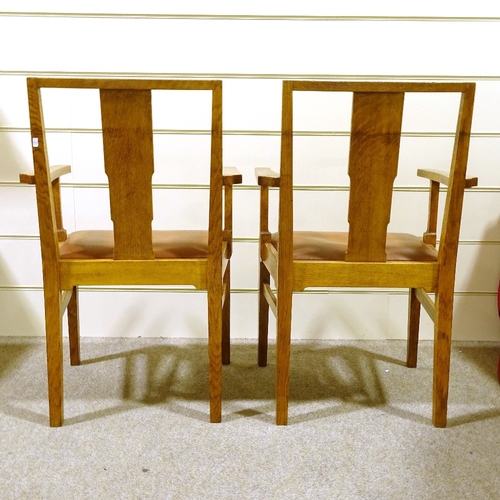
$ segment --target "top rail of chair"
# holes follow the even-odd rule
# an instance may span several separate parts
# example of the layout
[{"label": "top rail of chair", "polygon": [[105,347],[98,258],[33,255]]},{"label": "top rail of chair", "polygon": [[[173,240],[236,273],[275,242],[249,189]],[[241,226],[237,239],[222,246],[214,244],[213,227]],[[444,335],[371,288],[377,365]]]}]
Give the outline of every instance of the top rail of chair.
[{"label": "top rail of chair", "polygon": [[363,92],[458,92],[462,93],[474,91],[475,87],[475,82],[421,82],[395,81],[391,82],[381,81],[330,81],[308,80],[283,80],[284,88],[290,91],[340,91]]},{"label": "top rail of chair", "polygon": [[27,79],[28,84],[33,85],[38,88],[64,88],[87,89],[135,90],[214,90],[221,87],[223,81],[219,80],[198,80],[144,79],[94,79],[72,78],[45,78],[31,77]]}]

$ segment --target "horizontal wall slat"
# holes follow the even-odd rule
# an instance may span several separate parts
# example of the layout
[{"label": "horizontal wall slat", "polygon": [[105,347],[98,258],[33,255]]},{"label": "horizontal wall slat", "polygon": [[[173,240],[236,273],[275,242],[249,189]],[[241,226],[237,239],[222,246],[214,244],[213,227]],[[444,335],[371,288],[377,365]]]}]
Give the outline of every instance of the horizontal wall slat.
[{"label": "horizontal wall slat", "polygon": [[394,1],[388,0],[375,4],[361,0],[348,8],[341,4],[332,9],[330,5],[319,2],[308,2],[306,10],[300,2],[280,5],[270,5],[262,0],[255,1],[250,4],[234,4],[223,0],[213,2],[208,6],[202,1],[190,1],[187,5],[183,2],[169,2],[168,11],[151,4],[136,5],[133,12],[127,9],[127,5],[121,7],[108,1],[87,1],[84,6],[63,5],[58,1],[46,2],[42,5],[31,0],[24,0],[22,4],[12,2],[12,7],[4,6],[0,16],[5,17],[58,17],[67,18],[146,19],[160,20],[171,19],[211,21],[216,20],[235,21],[239,20],[264,21],[315,21],[324,22],[353,21],[364,22],[385,20],[402,22],[409,21],[431,22],[436,21],[459,22],[500,22],[499,12],[490,3],[488,9],[481,8],[481,15],[475,15],[475,8],[465,8],[460,4],[444,9],[432,2],[422,2],[411,8]]},{"label": "horizontal wall slat", "polygon": [[[89,0],[81,5],[52,0],[4,2],[0,16],[0,37],[9,50],[3,52],[0,73],[0,322],[0,335],[43,335],[43,308],[37,219],[34,188],[17,184],[18,174],[32,168],[26,89],[27,76],[224,79],[224,164],[239,167],[245,182],[234,191],[233,335],[256,339],[257,283],[258,192],[253,171],[258,165],[278,169],[280,157],[281,79],[477,81],[477,88],[468,173],[479,176],[479,187],[466,192],[457,275],[455,339],[499,340],[495,290],[500,272],[500,198],[500,112],[500,67],[491,56],[491,48],[498,45],[500,10],[494,2],[442,5],[438,2],[421,2],[417,5],[392,1],[333,4],[326,2],[290,3],[254,2],[169,2],[168,7],[150,2],[133,5],[102,0]],[[182,289],[151,293],[131,289],[100,291],[93,289],[82,290],[82,334],[96,336],[149,335],[206,336],[205,294]],[[98,110],[86,99],[55,99],[50,135],[52,163],[72,163],[73,173],[63,179],[63,201],[69,210],[64,219],[69,230],[100,225],[107,208],[99,140],[95,130],[99,127]],[[403,338],[406,334],[406,296],[404,291],[334,291],[327,293],[312,290],[294,297],[294,338]],[[319,100],[314,113],[305,110],[296,143],[298,159],[296,178],[302,185],[296,195],[297,203],[314,204],[319,215],[313,220],[297,216],[298,227],[345,226],[345,210],[337,205],[347,199],[347,184],[344,171],[329,172],[328,151],[345,161],[346,126],[337,125],[334,117]],[[200,122],[174,122],[163,112],[156,124],[157,164],[177,164],[175,172],[157,170],[155,176],[157,224],[169,223],[169,212],[194,227],[205,223],[200,214],[207,192],[207,174],[200,165],[209,126]],[[436,147],[450,141],[447,127],[424,133],[418,123],[405,134],[401,165],[406,168],[397,181],[391,229],[400,230],[407,215],[413,232],[425,229],[426,183],[413,175],[417,168],[432,168],[446,160]],[[422,337],[432,338],[432,326],[423,312]],[[277,195],[271,194],[272,226],[276,229]],[[441,119],[441,108],[421,105],[421,110],[436,111],[435,124]],[[311,115],[320,116],[323,124],[317,129],[307,121]],[[199,165],[191,176],[176,175],[192,165]],[[81,217],[75,209],[91,205],[91,212]],[[195,202],[194,207],[183,206],[188,194]],[[191,148],[188,156],[181,154],[182,144]],[[319,175],[310,174],[312,164],[319,166]],[[428,136],[434,146],[419,146]],[[83,121],[74,118],[84,110]],[[23,32],[24,44],[16,43]]]}]

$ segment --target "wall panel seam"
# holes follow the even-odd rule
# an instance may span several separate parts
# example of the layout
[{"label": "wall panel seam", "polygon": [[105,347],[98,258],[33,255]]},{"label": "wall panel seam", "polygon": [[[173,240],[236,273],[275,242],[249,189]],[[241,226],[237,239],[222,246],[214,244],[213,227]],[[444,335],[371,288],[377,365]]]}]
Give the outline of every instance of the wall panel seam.
[{"label": "wall panel seam", "polygon": [[[293,190],[298,192],[317,191],[347,192],[350,188],[346,185],[296,185]],[[186,189],[209,190],[209,184],[153,184],[154,189],[163,190],[182,190]],[[109,184],[103,183],[67,183],[61,182],[61,188],[84,189],[107,189]],[[394,186],[394,192],[421,193],[428,193],[428,187],[424,186]],[[490,186],[488,187],[476,187],[465,190],[468,192],[496,193],[500,192],[500,186]],[[32,188],[32,186],[19,183],[18,181],[0,181],[0,187],[7,187],[23,189],[27,189]],[[259,191],[259,186],[251,184],[244,185],[234,186],[234,191]]]},{"label": "wall panel seam", "polygon": [[5,12],[0,12],[0,17],[38,18],[91,19],[97,18],[102,19],[163,20],[228,21],[260,21],[339,22],[416,22],[450,22],[454,23],[475,22],[500,22],[500,17],[494,16],[433,16],[429,15],[417,16],[391,16],[385,15],[381,16],[369,15],[295,15],[278,14],[270,15],[248,14],[179,14],[143,13],[89,12],[53,12],[33,11],[29,12],[15,11]]},{"label": "wall panel seam", "polygon": [[150,79],[158,78],[171,79],[236,79],[251,80],[255,79],[268,80],[316,80],[321,79],[334,81],[343,80],[377,80],[390,81],[394,80],[409,81],[423,81],[427,80],[438,81],[500,81],[500,75],[443,75],[429,74],[425,75],[393,74],[341,74],[293,73],[177,73],[151,72],[91,72],[57,71],[9,70],[0,69],[0,76],[47,77],[103,78],[127,78]]},{"label": "wall panel seam", "polygon": [[[279,130],[239,129],[227,129],[223,131],[223,136],[267,136],[280,137],[281,133]],[[350,137],[350,131],[321,131],[299,130],[294,132],[294,136],[299,137]],[[45,129],[47,133],[70,134],[101,134],[101,128],[73,128],[65,127],[55,128],[48,127]],[[210,135],[210,130],[206,129],[154,129],[154,133],[160,135]],[[409,132],[402,132],[402,137],[421,138],[452,138],[455,136],[454,132],[424,132],[413,131]],[[0,126],[0,133],[30,133],[29,127],[18,127]],[[500,138],[500,132],[484,132],[471,132],[471,138],[489,138],[496,139]]]}]

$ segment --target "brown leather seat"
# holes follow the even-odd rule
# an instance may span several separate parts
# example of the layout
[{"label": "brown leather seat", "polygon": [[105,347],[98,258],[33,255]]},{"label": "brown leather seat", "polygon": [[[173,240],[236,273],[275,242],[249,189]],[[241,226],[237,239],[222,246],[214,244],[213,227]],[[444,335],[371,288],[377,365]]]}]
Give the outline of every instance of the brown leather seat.
[{"label": "brown leather seat", "polygon": [[[347,252],[348,232],[293,231],[293,260],[302,260],[343,261]],[[437,260],[437,250],[433,247],[423,242],[422,239],[414,235],[403,233],[388,233],[386,247],[387,261],[409,261],[428,262]],[[279,233],[273,233],[271,241],[277,250],[279,237]]]},{"label": "brown leather seat", "polygon": [[[202,230],[183,230],[161,231],[157,230],[152,232],[153,251],[156,259],[191,259],[206,258],[208,254],[208,231]],[[114,245],[114,235],[112,230],[88,230],[86,231],[77,231],[68,235],[67,240],[60,245],[60,259],[113,259]]]}]

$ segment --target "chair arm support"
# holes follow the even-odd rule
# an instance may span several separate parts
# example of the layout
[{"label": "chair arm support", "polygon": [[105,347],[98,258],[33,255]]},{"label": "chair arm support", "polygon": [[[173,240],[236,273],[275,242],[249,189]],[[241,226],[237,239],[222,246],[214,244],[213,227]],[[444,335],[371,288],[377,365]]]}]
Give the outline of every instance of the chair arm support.
[{"label": "chair arm support", "polygon": [[[431,181],[446,185],[447,187],[449,184],[449,176],[446,172],[437,170],[417,169],[417,176],[428,179]],[[478,185],[478,177],[467,177],[465,183],[465,188],[470,188],[474,187]]]},{"label": "chair arm support", "polygon": [[[71,172],[71,165],[55,165],[50,167],[50,178],[51,182],[57,179],[61,176]],[[21,183],[32,185],[35,185],[35,177],[34,173],[22,173],[18,176]]]},{"label": "chair arm support", "polygon": [[[427,229],[423,236],[423,241],[435,247],[437,240],[438,204],[439,204],[439,193],[440,183],[449,187],[450,181],[450,177],[447,172],[437,170],[417,169],[417,176],[430,180],[429,203]],[[465,188],[471,188],[478,185],[478,177],[470,177],[465,179]]]},{"label": "chair arm support", "polygon": [[[50,178],[52,189],[52,194],[54,202],[54,206],[57,229],[57,235],[59,242],[65,241],[67,237],[67,233],[63,226],[60,186],[60,176],[71,172],[71,165],[56,165],[50,167]],[[34,173],[20,173],[19,178],[20,182],[26,184],[35,185],[36,181]]]},{"label": "chair arm support", "polygon": [[280,174],[276,172],[269,168],[263,167],[259,167],[255,169],[256,180],[259,186],[273,187],[280,187]]},{"label": "chair arm support", "polygon": [[232,237],[233,215],[233,184],[242,184],[242,176],[236,167],[223,167],[224,202],[224,225],[223,229],[224,233],[224,239],[226,243],[226,258],[230,259],[232,252]]},{"label": "chair arm support", "polygon": [[241,184],[242,182],[242,176],[238,169],[234,167],[223,167],[223,182],[224,186],[231,186],[235,184]]},{"label": "chair arm support", "polygon": [[260,238],[261,244],[268,238],[269,234],[269,187],[280,187],[280,175],[276,172],[269,168],[263,167],[257,167],[255,171],[257,182],[260,187]]}]

